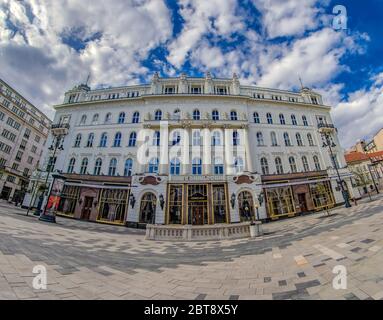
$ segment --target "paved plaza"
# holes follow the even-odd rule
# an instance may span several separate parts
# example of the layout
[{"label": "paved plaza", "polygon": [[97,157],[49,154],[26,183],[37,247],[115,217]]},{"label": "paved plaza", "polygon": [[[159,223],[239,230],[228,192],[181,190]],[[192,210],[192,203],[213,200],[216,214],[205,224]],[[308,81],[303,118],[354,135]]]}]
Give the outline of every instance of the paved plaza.
[{"label": "paved plaza", "polygon": [[[383,299],[383,197],[370,202],[363,202],[347,210],[343,208],[334,209],[329,216],[319,213],[264,224],[265,235],[261,238],[207,242],[157,242],[144,240],[144,230],[139,230],[80,221],[57,217],[57,224],[42,223],[34,216],[25,217],[26,211],[4,202],[0,202],[0,299],[206,299],[362,299]],[[31,270],[37,265],[43,265],[47,268],[48,282],[46,290],[35,290],[32,285],[34,275]],[[337,264],[347,267],[347,289],[335,290],[332,285],[335,275],[332,271]]]}]

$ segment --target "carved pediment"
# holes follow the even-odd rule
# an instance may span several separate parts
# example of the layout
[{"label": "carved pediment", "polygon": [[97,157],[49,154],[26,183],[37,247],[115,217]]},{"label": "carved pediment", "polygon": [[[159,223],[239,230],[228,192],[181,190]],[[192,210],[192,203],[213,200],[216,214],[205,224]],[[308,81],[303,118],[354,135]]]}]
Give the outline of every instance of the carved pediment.
[{"label": "carved pediment", "polygon": [[161,183],[162,179],[160,177],[152,176],[146,176],[142,177],[138,177],[140,178],[138,180],[141,185],[157,185]]}]

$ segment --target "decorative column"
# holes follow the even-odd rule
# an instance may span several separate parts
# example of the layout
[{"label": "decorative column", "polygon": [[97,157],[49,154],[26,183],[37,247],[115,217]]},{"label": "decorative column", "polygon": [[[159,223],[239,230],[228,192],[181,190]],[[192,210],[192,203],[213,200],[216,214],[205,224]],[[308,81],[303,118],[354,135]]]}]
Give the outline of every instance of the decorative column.
[{"label": "decorative column", "polygon": [[185,126],[184,125],[181,140],[181,144],[183,144],[182,149],[181,169],[182,175],[189,175],[190,173],[190,169],[189,171],[190,165],[190,156],[189,154],[190,138],[189,139],[190,134],[189,127]]},{"label": "decorative column", "polygon": [[169,154],[169,136],[168,125],[168,121],[161,121],[160,124],[160,166],[159,171],[160,175],[166,175],[168,174]]},{"label": "decorative column", "polygon": [[230,126],[225,125],[224,130],[224,136],[225,144],[224,148],[225,166],[225,171],[227,175],[233,175],[233,147],[232,142],[233,130],[228,127]]},{"label": "decorative column", "polygon": [[203,174],[206,175],[210,175],[211,173],[211,147],[211,137],[209,128],[205,127],[203,130],[203,161],[202,159],[203,167]]},{"label": "decorative column", "polygon": [[248,129],[246,126],[244,129],[243,127],[243,132],[245,145],[246,163],[246,165],[247,171],[252,172],[253,172],[253,168],[251,156],[250,152],[250,148],[248,136]]}]

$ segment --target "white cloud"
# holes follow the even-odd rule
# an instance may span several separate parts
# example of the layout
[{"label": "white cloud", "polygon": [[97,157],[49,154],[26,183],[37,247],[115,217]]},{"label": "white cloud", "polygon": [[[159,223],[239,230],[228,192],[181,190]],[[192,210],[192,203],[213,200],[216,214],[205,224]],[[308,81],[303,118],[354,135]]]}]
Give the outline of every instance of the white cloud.
[{"label": "white cloud", "polygon": [[[50,110],[52,104],[61,102],[63,91],[84,80],[90,70],[92,74],[91,85],[104,84],[119,85],[137,81],[138,75],[146,75],[149,71],[141,64],[151,50],[164,43],[171,37],[172,29],[170,13],[163,0],[114,0],[106,1],[48,0],[13,1],[3,0],[0,4],[0,76],[12,84],[17,84],[19,90],[39,107]],[[66,37],[81,43],[86,42],[86,46],[79,51],[64,43]],[[21,74],[24,81],[19,81]]]},{"label": "white cloud", "polygon": [[187,58],[189,53],[199,45],[204,35],[208,33],[219,37],[228,38],[234,33],[244,29],[245,25],[242,17],[235,14],[238,4],[236,0],[208,0],[181,0],[179,3],[180,8],[179,13],[184,20],[184,25],[182,31],[175,40],[170,43],[168,47],[169,53],[167,60],[177,68],[181,67]]},{"label": "white cloud", "polygon": [[303,1],[299,0],[253,0],[253,4],[262,13],[262,25],[269,38],[274,38],[284,36],[299,36],[308,30],[313,30],[320,26],[325,18],[324,11],[318,4],[323,5],[329,1],[307,0]]},{"label": "white cloud", "polygon": [[373,80],[371,87],[363,89],[350,93],[346,99],[338,103],[334,108],[332,113],[335,124],[339,127],[339,131],[342,144],[345,147],[349,147],[359,139],[364,138],[369,138],[383,127],[383,72],[370,79]]}]

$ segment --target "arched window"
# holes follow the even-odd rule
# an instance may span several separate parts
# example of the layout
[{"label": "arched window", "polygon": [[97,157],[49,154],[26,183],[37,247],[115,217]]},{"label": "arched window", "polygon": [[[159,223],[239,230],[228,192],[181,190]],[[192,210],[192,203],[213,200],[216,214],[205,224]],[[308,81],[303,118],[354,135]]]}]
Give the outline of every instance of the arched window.
[{"label": "arched window", "polygon": [[238,131],[234,130],[232,135],[233,139],[233,145],[235,146],[239,146],[240,144],[240,139]]},{"label": "arched window", "polygon": [[303,124],[304,126],[308,126],[308,123],[307,118],[304,114],[302,117]]},{"label": "arched window", "polygon": [[267,113],[267,116],[266,114],[268,124],[273,124],[273,121],[271,113]]},{"label": "arched window", "polygon": [[271,132],[270,137],[271,135],[271,140],[272,146],[277,146],[278,144],[276,134],[275,132]]},{"label": "arched window", "polygon": [[121,124],[125,122],[125,114],[126,113],[122,112],[119,114],[118,123]]},{"label": "arched window", "polygon": [[299,146],[303,146],[303,141],[301,136],[300,133],[296,133],[296,137],[297,145]]},{"label": "arched window", "polygon": [[261,158],[261,170],[263,175],[268,175],[269,173],[269,169],[268,162],[266,158]]},{"label": "arched window", "polygon": [[124,176],[132,176],[133,160],[130,158],[129,158],[125,161],[124,172]]},{"label": "arched window", "polygon": [[94,114],[92,121],[93,124],[97,124],[99,119],[99,114]]},{"label": "arched window", "polygon": [[111,121],[111,117],[112,117],[111,113],[107,113],[105,117],[105,123],[110,123]]},{"label": "arched window", "polygon": [[309,133],[308,132],[307,136],[309,144],[309,146],[314,146],[314,142],[311,134]]},{"label": "arched window", "polygon": [[137,112],[134,112],[132,119],[132,123],[139,123],[139,121],[140,115],[139,117],[139,112],[135,111]]},{"label": "arched window", "polygon": [[220,132],[216,131],[214,131],[212,137],[212,145],[215,146],[220,146],[221,144],[221,136]]},{"label": "arched window", "polygon": [[67,173],[73,173],[75,164],[75,160],[76,160],[75,158],[71,158],[69,162],[68,169],[67,168]]},{"label": "arched window", "polygon": [[80,133],[78,134],[77,135],[75,141],[74,147],[80,147],[82,136]]},{"label": "arched window", "polygon": [[102,160],[101,158],[97,158],[96,162],[95,163],[94,171],[94,175],[99,175],[101,174],[102,164]]},{"label": "arched window", "polygon": [[88,136],[87,144],[86,147],[93,147],[94,135],[94,133],[90,133]]},{"label": "arched window", "polygon": [[193,146],[197,146],[201,145],[201,135],[199,130],[195,130],[194,132],[193,130]]},{"label": "arched window", "polygon": [[117,132],[115,135],[113,147],[120,147],[121,145],[121,138],[122,136],[120,132]]},{"label": "arched window", "polygon": [[177,145],[179,144],[181,140],[181,136],[179,132],[178,131],[174,131],[172,134],[172,145]]},{"label": "arched window", "polygon": [[159,162],[158,158],[152,158],[149,162],[149,173],[158,173]]},{"label": "arched window", "polygon": [[318,156],[315,155],[313,158],[314,163],[315,167],[315,168],[317,171],[321,171],[321,167],[320,162]]},{"label": "arched window", "polygon": [[156,110],[155,113],[155,121],[161,121],[162,119],[162,111],[160,110]]},{"label": "arched window", "polygon": [[253,115],[254,123],[255,123],[259,124],[260,122],[259,114],[256,112],[254,112]]},{"label": "arched window", "polygon": [[173,158],[170,162],[170,175],[180,175],[180,160],[177,158]]},{"label": "arched window", "polygon": [[116,158],[112,158],[110,161],[108,173],[109,176],[115,176],[116,174],[117,164],[117,160]]},{"label": "arched window", "polygon": [[289,135],[286,131],[284,134],[284,139],[286,147],[287,146],[291,146],[291,143]]},{"label": "arched window", "polygon": [[292,113],[291,118],[292,124],[296,126],[297,124],[296,116],[293,114]]},{"label": "arched window", "polygon": [[212,120],[214,121],[218,121],[219,119],[219,114],[218,110],[213,110],[212,113]]},{"label": "arched window", "polygon": [[128,146],[130,147],[134,147],[136,144],[137,135],[136,132],[132,132],[129,137],[129,142]]},{"label": "arched window", "polygon": [[202,162],[200,158],[194,158],[192,161],[192,174],[195,175],[201,175],[202,173]]},{"label": "arched window", "polygon": [[230,112],[230,117],[232,121],[237,121],[238,119],[237,112],[233,110],[233,111]]},{"label": "arched window", "polygon": [[296,164],[295,159],[294,157],[289,157],[289,161],[290,167],[292,173],[296,173],[297,172],[297,168]]},{"label": "arched window", "polygon": [[258,146],[264,146],[264,142],[263,135],[261,132],[257,132],[256,136],[257,138],[257,142]]},{"label": "arched window", "polygon": [[283,172],[283,167],[282,162],[280,157],[276,157],[278,158],[275,158],[275,162],[277,173],[278,174],[283,174],[284,170]]},{"label": "arched window", "polygon": [[240,173],[244,171],[244,162],[242,158],[241,157],[237,157],[234,162],[235,171],[236,173]]},{"label": "arched window", "polygon": [[153,146],[160,146],[160,133],[159,131],[155,131],[153,137]]},{"label": "arched window", "polygon": [[193,120],[200,120],[200,111],[197,109],[196,108],[193,112]]},{"label": "arched window", "polygon": [[181,114],[181,113],[179,109],[175,109],[177,110],[174,110],[173,116],[174,120],[180,120]]},{"label": "arched window", "polygon": [[80,125],[85,125],[87,118],[87,116],[86,115],[82,115],[80,122]]},{"label": "arched window", "polygon": [[307,158],[306,156],[303,156],[302,159],[303,168],[305,172],[311,171],[310,170]]},{"label": "arched window", "polygon": [[87,174],[88,158],[84,158],[82,161],[80,169],[80,174]]},{"label": "arched window", "polygon": [[224,173],[224,167],[222,158],[218,157],[217,157],[215,158],[214,159],[214,174],[219,175],[223,175]]},{"label": "arched window", "polygon": [[281,114],[279,115],[280,123],[280,124],[285,125],[285,119],[283,114]]},{"label": "arched window", "polygon": [[102,133],[100,141],[100,147],[106,147],[107,143],[107,133],[105,132],[103,133]]}]

